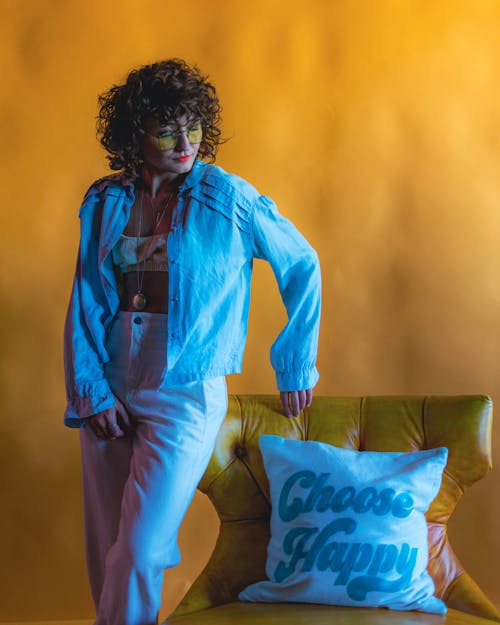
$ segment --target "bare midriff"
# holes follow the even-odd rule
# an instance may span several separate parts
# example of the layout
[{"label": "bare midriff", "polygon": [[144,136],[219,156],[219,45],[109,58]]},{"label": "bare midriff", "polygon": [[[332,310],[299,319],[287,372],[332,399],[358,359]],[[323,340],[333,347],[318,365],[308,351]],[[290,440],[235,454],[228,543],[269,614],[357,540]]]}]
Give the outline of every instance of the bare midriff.
[{"label": "bare midriff", "polygon": [[[168,272],[160,271],[145,271],[143,274],[141,291],[146,298],[146,306],[140,312],[161,313],[168,313],[168,296],[169,289]],[[131,312],[138,312],[131,302],[138,289],[138,277],[136,272],[123,273],[123,280],[122,284],[123,288],[120,301],[120,309]]]}]

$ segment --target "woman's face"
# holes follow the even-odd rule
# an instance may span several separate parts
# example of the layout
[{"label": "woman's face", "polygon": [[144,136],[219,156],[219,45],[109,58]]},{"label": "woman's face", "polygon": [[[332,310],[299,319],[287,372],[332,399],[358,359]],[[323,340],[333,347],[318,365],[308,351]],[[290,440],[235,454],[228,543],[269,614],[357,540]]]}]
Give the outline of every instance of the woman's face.
[{"label": "woman's face", "polygon": [[159,173],[168,173],[175,177],[182,174],[188,173],[191,169],[197,156],[202,138],[202,128],[200,122],[196,119],[191,117],[187,118],[185,115],[162,124],[157,118],[150,117],[146,120],[145,129],[141,145],[141,153],[146,167]]}]

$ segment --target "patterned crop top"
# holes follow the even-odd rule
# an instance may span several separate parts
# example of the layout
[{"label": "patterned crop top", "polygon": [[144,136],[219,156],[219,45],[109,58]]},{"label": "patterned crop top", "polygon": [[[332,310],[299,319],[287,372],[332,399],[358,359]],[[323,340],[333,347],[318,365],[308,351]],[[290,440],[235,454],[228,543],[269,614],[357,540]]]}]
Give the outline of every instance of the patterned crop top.
[{"label": "patterned crop top", "polygon": [[167,233],[159,233],[151,236],[144,236],[140,237],[121,235],[120,239],[113,249],[112,254],[113,261],[122,273],[137,271],[168,271],[167,248]]}]

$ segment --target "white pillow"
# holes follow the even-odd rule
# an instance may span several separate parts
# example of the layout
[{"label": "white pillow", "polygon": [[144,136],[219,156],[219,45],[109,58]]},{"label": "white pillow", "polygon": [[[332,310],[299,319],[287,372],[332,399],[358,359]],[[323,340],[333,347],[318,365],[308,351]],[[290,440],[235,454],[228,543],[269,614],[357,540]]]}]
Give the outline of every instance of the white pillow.
[{"label": "white pillow", "polygon": [[238,595],[241,600],[259,602],[307,602],[351,606],[384,607],[400,610],[415,610],[443,614],[447,611],[444,602],[434,596],[434,582],[427,572],[428,556],[427,526],[424,514],[439,490],[447,458],[447,448],[440,448],[408,453],[353,451],[314,441],[291,440],[264,434],[259,442],[269,482],[272,508],[271,519],[271,533],[266,570],[269,580],[249,585]]}]

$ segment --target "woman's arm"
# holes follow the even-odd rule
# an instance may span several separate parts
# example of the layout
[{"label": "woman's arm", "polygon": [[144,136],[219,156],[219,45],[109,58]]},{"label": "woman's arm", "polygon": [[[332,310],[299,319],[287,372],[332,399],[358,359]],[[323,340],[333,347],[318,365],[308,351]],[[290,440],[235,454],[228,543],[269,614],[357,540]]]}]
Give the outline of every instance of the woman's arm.
[{"label": "woman's arm", "polygon": [[64,335],[64,362],[67,406],[65,414],[65,424],[71,427],[80,427],[78,420],[115,406],[115,402],[108,383],[104,375],[103,360],[99,354],[93,337],[87,321],[87,314],[92,314],[92,304],[88,300],[89,284],[86,289],[82,284],[85,280],[82,269],[81,250],[78,255],[77,266],[65,322]]},{"label": "woman's arm", "polygon": [[272,267],[288,317],[287,323],[271,347],[271,362],[276,374],[278,388],[281,392],[280,396],[287,416],[297,415],[303,407],[309,406],[312,399],[312,390],[319,377],[316,366],[321,300],[321,280],[319,262],[316,252],[290,221],[283,217],[272,200],[265,196],[261,196],[256,200],[253,227],[255,250],[255,256],[267,260]]},{"label": "woman's arm", "polygon": [[99,194],[91,187],[80,210],[80,241],[74,279],[64,327],[64,358],[67,404],[64,423],[70,427],[80,427],[80,420],[115,406],[114,398],[104,374],[104,364],[109,359],[105,346],[106,334],[105,323],[109,318],[109,309],[100,276],[98,262],[102,207]]}]

